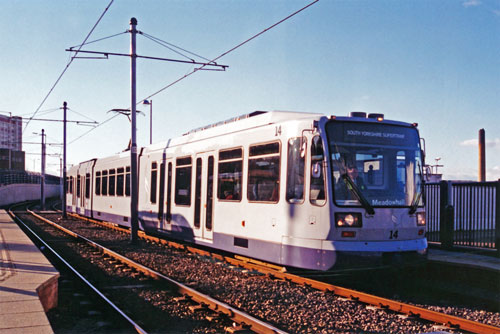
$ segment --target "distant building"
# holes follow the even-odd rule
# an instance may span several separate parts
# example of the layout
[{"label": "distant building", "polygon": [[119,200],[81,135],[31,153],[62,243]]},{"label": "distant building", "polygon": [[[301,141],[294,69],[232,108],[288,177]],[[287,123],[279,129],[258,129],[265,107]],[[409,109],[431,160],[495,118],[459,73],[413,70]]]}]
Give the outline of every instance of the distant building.
[{"label": "distant building", "polygon": [[0,115],[0,148],[10,149],[14,151],[22,151],[22,117],[12,117]]},{"label": "distant building", "polygon": [[430,183],[436,182],[440,182],[442,179],[442,174],[425,174],[425,178],[426,182],[432,182]]},{"label": "distant building", "polygon": [[0,115],[0,169],[6,169],[25,170],[25,154],[22,150],[22,117],[12,117]]}]

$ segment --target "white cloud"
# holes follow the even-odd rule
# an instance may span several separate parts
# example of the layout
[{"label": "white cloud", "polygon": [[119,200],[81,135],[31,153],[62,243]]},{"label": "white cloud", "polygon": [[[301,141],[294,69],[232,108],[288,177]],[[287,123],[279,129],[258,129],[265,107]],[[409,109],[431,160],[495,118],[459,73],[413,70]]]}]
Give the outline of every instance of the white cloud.
[{"label": "white cloud", "polygon": [[486,146],[492,148],[500,148],[500,138],[495,138],[491,140],[486,140]]},{"label": "white cloud", "polygon": [[467,8],[469,7],[473,7],[478,6],[482,3],[481,2],[480,0],[467,0],[463,2],[462,5]]},{"label": "white cloud", "polygon": [[478,145],[478,139],[468,139],[470,140],[466,140],[460,143],[460,146],[472,146],[477,147]]},{"label": "white cloud", "polygon": [[[443,179],[448,180],[463,180],[478,181],[478,170],[474,168],[462,168],[458,169],[454,168],[445,168],[443,171]],[[495,181],[500,179],[500,166],[496,166],[490,167],[486,169],[486,181]]]},{"label": "white cloud", "polygon": [[486,176],[487,180],[500,180],[500,164],[499,166],[495,166],[491,168],[488,168],[486,172]]},{"label": "white cloud", "polygon": [[[486,147],[489,148],[500,148],[500,138],[496,138],[492,139],[486,139]],[[478,139],[470,139],[463,141],[459,144],[460,146],[473,147],[477,147],[478,145]]]},{"label": "white cloud", "polygon": [[456,180],[465,181],[465,180],[469,181],[473,181],[477,180],[477,175],[475,175],[471,173],[451,172],[449,173],[443,173],[443,180]]}]

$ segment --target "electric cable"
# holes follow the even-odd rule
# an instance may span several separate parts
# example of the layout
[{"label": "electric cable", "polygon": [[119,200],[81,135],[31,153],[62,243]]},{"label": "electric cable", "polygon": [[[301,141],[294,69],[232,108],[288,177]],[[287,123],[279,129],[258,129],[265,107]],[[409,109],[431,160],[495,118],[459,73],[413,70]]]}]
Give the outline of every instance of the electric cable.
[{"label": "electric cable", "polygon": [[[43,115],[59,110],[59,108],[50,108],[52,109],[40,110],[39,112],[40,114],[38,115]],[[30,115],[33,113],[29,112],[31,113],[27,113],[18,115],[20,117],[27,116],[25,115]]]},{"label": "electric cable", "polygon": [[69,49],[74,49],[72,48],[80,47],[80,48],[85,45],[87,45],[98,42],[104,40],[112,38],[123,34],[128,33],[128,31],[124,31],[110,36],[101,38],[96,40],[91,41],[83,44],[70,47]]},{"label": "electric cable", "polygon": [[207,61],[210,61],[210,59],[204,57],[192,52],[170,43],[148,34],[142,32],[141,35],[151,40],[180,55],[192,61],[194,61],[194,60],[187,56],[173,49],[174,48],[176,48],[192,55]]},{"label": "electric cable", "polygon": [[181,56],[193,62],[195,61],[194,59],[187,56],[178,51],[177,51],[170,47],[154,39],[147,36],[143,32],[143,36],[160,45]]},{"label": "electric cable", "polygon": [[84,115],[84,114],[78,112],[68,107],[67,106],[67,110],[71,111],[82,117],[83,117],[91,121],[98,123],[97,121],[89,117]]},{"label": "electric cable", "polygon": [[[25,126],[23,130],[23,135],[31,120],[34,118],[50,95],[65,73],[75,58],[73,57],[72,57],[49,91],[40,104],[28,121]],[[114,1],[115,0],[111,0],[110,2],[101,15],[88,34],[85,38],[83,44],[85,43],[93,32],[104,16]],[[79,47],[75,54],[75,56],[77,55],[81,48],[82,47]]]},{"label": "electric cable", "polygon": [[96,126],[92,128],[78,137],[74,139],[69,142],[68,141],[68,145],[72,144],[73,143],[89,133],[94,130],[108,122],[120,115],[122,114],[117,113],[115,115],[100,123]]},{"label": "electric cable", "polygon": [[[269,27],[258,33],[232,48],[213,59],[208,62],[208,63],[196,68],[187,74],[183,76],[171,83],[157,91],[143,99],[139,100],[140,101],[148,100],[152,97],[160,93],[179,82],[184,79],[195,73],[211,63],[212,63],[230,53],[261,35],[277,26],[287,20],[306,9],[314,4],[320,0],[315,0],[300,9],[274,24]],[[141,103],[142,102],[138,102],[137,105]]]},{"label": "electric cable", "polygon": [[[147,100],[179,82],[180,81],[200,70],[233,51],[247,43],[266,32],[301,12],[314,4],[320,0],[315,0],[281,20],[248,39],[225,52],[220,55],[212,60],[204,59],[208,61],[208,62],[200,67],[194,69],[190,72],[171,83],[154,93],[145,98],[140,100],[136,105],[142,104],[142,101]],[[116,117],[122,114],[116,114],[83,134],[69,142],[68,145],[73,143],[94,130],[115,118]],[[195,54],[193,54],[201,58],[204,58]],[[145,35],[146,38],[151,35]],[[183,50],[189,53],[189,51]]]}]

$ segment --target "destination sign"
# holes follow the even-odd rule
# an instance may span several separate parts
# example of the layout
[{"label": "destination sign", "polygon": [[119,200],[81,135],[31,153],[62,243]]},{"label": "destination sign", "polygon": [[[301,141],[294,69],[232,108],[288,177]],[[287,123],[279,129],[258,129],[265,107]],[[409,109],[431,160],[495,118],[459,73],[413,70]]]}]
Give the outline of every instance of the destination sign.
[{"label": "destination sign", "polygon": [[376,123],[366,123],[342,122],[334,121],[326,124],[326,128],[330,143],[334,142],[339,143],[350,143],[369,144],[414,147],[418,146],[418,135],[416,129],[408,127]]}]

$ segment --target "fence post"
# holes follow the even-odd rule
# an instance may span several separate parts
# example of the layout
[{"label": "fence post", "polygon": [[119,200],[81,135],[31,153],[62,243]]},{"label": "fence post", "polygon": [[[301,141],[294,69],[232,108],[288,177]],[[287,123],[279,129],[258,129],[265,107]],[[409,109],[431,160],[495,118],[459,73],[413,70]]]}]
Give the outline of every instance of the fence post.
[{"label": "fence post", "polygon": [[496,184],[496,188],[495,197],[496,198],[495,205],[495,244],[497,251],[497,256],[500,257],[500,179],[499,179]]},{"label": "fence post", "polygon": [[441,248],[446,249],[451,249],[453,246],[453,234],[454,230],[453,225],[454,220],[453,217],[453,206],[449,204],[449,188],[450,186],[447,181],[441,181],[440,184],[440,236]]}]

